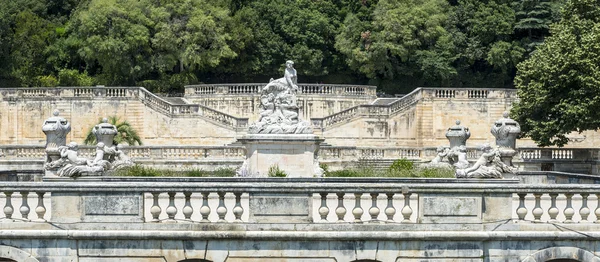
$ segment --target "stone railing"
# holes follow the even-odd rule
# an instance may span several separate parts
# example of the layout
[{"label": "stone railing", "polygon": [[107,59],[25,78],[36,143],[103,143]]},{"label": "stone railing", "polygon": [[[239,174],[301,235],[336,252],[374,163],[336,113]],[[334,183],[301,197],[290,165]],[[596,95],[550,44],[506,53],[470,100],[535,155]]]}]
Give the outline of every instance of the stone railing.
[{"label": "stone railing", "polygon": [[[415,161],[428,161],[434,158],[437,153],[435,147],[419,148],[401,148],[393,147],[387,148],[379,147],[380,148],[344,146],[340,147],[332,146],[326,146],[319,149],[319,159],[327,161],[346,161],[371,160],[388,160],[407,159]],[[467,158],[470,160],[475,160],[481,156],[481,151],[475,147],[469,147],[467,150]]]},{"label": "stone railing", "polygon": [[[322,146],[319,151],[320,160],[331,160],[354,161],[362,159],[388,159],[393,160],[403,158],[418,161],[429,161],[437,155],[435,147],[416,148],[382,147],[327,146]],[[215,157],[237,159],[245,157],[245,150],[243,146],[128,146],[123,149],[132,159],[162,159],[211,158]],[[589,148],[534,148],[525,147],[516,149],[522,161],[571,161],[575,162],[599,161],[600,150]],[[1,145],[0,150],[0,159],[38,159],[43,160],[45,156],[45,148],[41,145]],[[95,146],[79,146],[79,155],[85,157],[93,157],[95,153]],[[474,161],[481,156],[481,151],[476,147],[467,147],[467,158]]]},{"label": "stone railing", "polygon": [[156,111],[171,117],[192,117],[199,116],[227,127],[236,130],[241,130],[246,128],[248,123],[248,118],[238,118],[204,106],[196,104],[174,104],[150,92],[142,87],[98,87],[67,87],[45,88],[3,88],[0,94],[0,99],[5,100],[13,100],[21,98],[46,98],[51,97],[89,99],[99,98],[124,99],[139,99],[147,106]]},{"label": "stone railing", "polygon": [[[127,146],[122,149],[132,160],[140,160],[144,159],[159,160],[204,159],[226,159],[239,160],[245,158],[245,148],[242,146]],[[18,159],[29,160],[36,159],[43,161],[46,156],[45,147],[40,145],[4,145],[0,147],[0,160],[5,159],[9,159],[13,160]],[[78,153],[79,157],[93,158],[96,154],[94,146],[90,146],[80,145]]]},{"label": "stone railing", "polygon": [[66,87],[44,88],[2,88],[3,91],[0,95],[3,100],[9,100],[17,98],[39,98],[56,97],[67,98],[71,97],[84,98],[134,98],[138,96],[138,87],[109,87],[98,86],[94,87]]},{"label": "stone railing", "polygon": [[425,98],[450,99],[450,98],[465,99],[484,99],[507,98],[512,98],[516,97],[516,89],[503,89],[481,88],[421,88],[423,93],[422,96]]},{"label": "stone railing", "polygon": [[[328,84],[309,84],[302,83],[298,84],[300,94],[311,95],[326,95],[349,96],[364,96],[375,97],[376,93],[376,86],[354,85]],[[240,83],[238,84],[209,84],[191,85],[185,86],[185,96],[193,96],[217,94],[221,95],[252,94],[259,94],[261,89],[267,84],[265,83]]]},{"label": "stone railing", "polygon": [[393,115],[406,110],[424,98],[441,99],[488,99],[516,97],[516,90],[500,89],[484,89],[462,88],[418,88],[389,105],[359,105],[322,118],[311,118],[313,126],[317,129],[323,129],[330,126],[342,123],[346,123],[357,117],[370,117],[374,116],[383,117],[389,117]]},{"label": "stone railing", "polygon": [[525,161],[545,161],[549,160],[556,161],[572,161],[576,160],[585,161],[595,161],[600,160],[599,155],[600,150],[591,148],[519,148],[519,154],[521,158]]},{"label": "stone railing", "polygon": [[[105,222],[156,223],[182,221],[209,223],[370,223],[442,224],[503,223],[510,221],[535,224],[539,222],[562,223],[583,222],[600,222],[600,185],[579,185],[575,184],[545,185],[519,184],[515,180],[477,180],[432,179],[268,179],[238,178],[198,179],[158,179],[112,178],[108,177],[96,182],[29,182],[0,182],[0,201],[5,219],[24,222],[35,221],[49,221],[55,223]],[[444,230],[465,230],[461,226],[454,228],[450,226]]]}]

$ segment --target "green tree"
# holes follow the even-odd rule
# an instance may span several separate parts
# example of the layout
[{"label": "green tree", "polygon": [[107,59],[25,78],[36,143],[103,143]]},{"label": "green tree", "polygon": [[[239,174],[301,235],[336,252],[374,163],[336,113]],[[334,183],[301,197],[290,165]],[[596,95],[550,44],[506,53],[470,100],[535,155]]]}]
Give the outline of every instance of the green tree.
[{"label": "green tree", "polygon": [[147,14],[147,1],[129,0],[118,1],[114,0],[91,0],[87,3],[82,3],[71,19],[69,29],[74,37],[81,39],[81,45],[78,53],[85,61],[88,67],[92,67],[97,64],[101,74],[100,83],[109,85],[120,84],[134,84],[136,80],[149,73],[152,67],[151,59],[152,51],[150,42],[152,27],[154,23]]},{"label": "green tree", "polygon": [[552,11],[553,7],[551,0],[524,0],[522,1],[518,1],[516,5],[516,19],[515,30],[519,33],[524,34],[525,45],[529,52],[533,51],[537,45],[541,44],[544,37],[548,34],[550,25],[553,21]]},{"label": "green tree", "polygon": [[563,146],[568,142],[567,134],[573,131],[596,130],[600,127],[600,0],[568,0],[564,7],[560,22],[551,26],[550,30],[551,36],[547,37],[544,43],[540,45],[530,58],[519,64],[515,84],[518,89],[519,101],[513,107],[511,113],[514,118],[521,123],[522,135],[530,137],[541,146],[548,146],[552,145]]},{"label": "green tree", "polygon": [[325,76],[345,68],[338,52],[333,48],[336,32],[340,22],[340,14],[341,4],[337,1],[319,1],[301,0],[297,1],[279,0],[268,1],[254,0],[243,3],[236,1],[236,11],[233,15],[235,28],[244,28],[249,30],[232,29],[246,37],[243,39],[237,38],[241,44],[235,47],[239,56],[229,61],[220,71],[226,76],[232,73],[242,75],[247,79],[258,77],[264,80],[265,76],[275,76],[281,74],[281,69],[286,60],[294,60],[297,66],[298,73],[307,77],[314,77]]},{"label": "green tree", "polygon": [[[370,25],[363,19],[356,15],[351,14],[346,17],[337,38],[336,48],[345,55],[347,63],[353,68],[373,79],[401,79],[407,77],[422,79],[422,84],[433,85],[446,83],[457,74],[452,64],[456,58],[452,36],[448,31],[446,27],[451,8],[446,0],[379,0],[373,11],[373,20]],[[391,92],[398,92],[398,90],[391,90]]]},{"label": "green tree", "polygon": [[174,71],[183,72],[189,69],[200,69],[213,68],[220,64],[222,59],[235,57],[236,53],[232,51],[227,43],[231,38],[225,27],[230,18],[227,9],[203,0],[177,0],[175,1],[161,1],[153,6],[151,18],[157,23],[153,27],[155,32],[151,38],[153,53],[154,67],[161,73]]},{"label": "green tree", "polygon": [[[142,141],[137,132],[131,125],[128,121],[124,120],[121,121],[119,117],[115,116],[110,116],[108,119],[108,123],[116,126],[118,132],[113,140],[115,144],[127,143],[129,145],[142,145]],[[87,145],[93,145],[97,144],[96,136],[94,135],[92,131],[95,125],[89,129],[89,130],[83,143]],[[98,124],[103,123],[102,119],[99,119]]]}]

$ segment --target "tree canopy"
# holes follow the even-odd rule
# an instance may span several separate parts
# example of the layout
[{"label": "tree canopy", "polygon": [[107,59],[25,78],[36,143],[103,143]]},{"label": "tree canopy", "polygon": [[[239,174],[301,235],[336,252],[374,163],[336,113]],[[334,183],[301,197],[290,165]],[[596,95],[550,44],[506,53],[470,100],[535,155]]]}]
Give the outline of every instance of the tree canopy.
[{"label": "tree canopy", "polygon": [[181,92],[183,84],[197,83],[266,81],[281,74],[282,65],[289,59],[296,61],[296,69],[306,82],[375,84],[388,93],[404,93],[418,86],[443,86],[512,87],[517,64],[528,58],[551,32],[549,28],[559,17],[557,10],[563,0],[299,0],[13,0],[0,0],[0,86],[117,85],[142,85],[155,92]]},{"label": "tree canopy", "polygon": [[568,0],[564,7],[561,20],[550,27],[550,36],[546,38],[543,44],[539,45],[531,57],[517,66],[519,70],[514,82],[518,90],[519,102],[515,104],[511,112],[514,118],[520,123],[524,136],[530,137],[541,146],[557,145],[562,146],[568,142],[568,134],[573,131],[596,130],[600,129],[600,0]]}]

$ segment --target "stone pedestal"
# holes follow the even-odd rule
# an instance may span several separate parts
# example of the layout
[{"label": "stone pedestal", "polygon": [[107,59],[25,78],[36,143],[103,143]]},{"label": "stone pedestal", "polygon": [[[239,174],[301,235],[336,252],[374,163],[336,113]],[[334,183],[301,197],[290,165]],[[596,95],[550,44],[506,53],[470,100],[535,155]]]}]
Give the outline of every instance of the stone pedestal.
[{"label": "stone pedestal", "polygon": [[312,134],[250,134],[238,139],[246,148],[246,166],[248,173],[252,175],[267,176],[269,168],[276,165],[287,174],[287,177],[313,177],[315,174],[316,156],[320,144],[323,140]]}]

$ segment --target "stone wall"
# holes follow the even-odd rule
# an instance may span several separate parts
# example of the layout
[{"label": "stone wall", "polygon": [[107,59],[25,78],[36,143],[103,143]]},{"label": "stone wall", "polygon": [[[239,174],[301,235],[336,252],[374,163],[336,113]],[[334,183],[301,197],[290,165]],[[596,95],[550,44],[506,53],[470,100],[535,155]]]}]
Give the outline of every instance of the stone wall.
[{"label": "stone wall", "polygon": [[2,217],[0,221],[0,259],[30,262],[43,261],[186,261],[408,261],[546,262],[553,259],[572,259],[583,262],[600,262],[597,240],[600,235],[598,196],[599,185],[567,184],[556,185],[520,184],[515,180],[397,179],[351,179],[159,178],[104,178],[57,179],[41,183],[15,182],[0,182],[0,202]]},{"label": "stone wall", "polygon": [[[180,101],[194,101],[200,104],[173,103],[152,94],[142,88],[103,87],[85,88],[81,87],[67,88],[36,89],[32,88],[3,89],[0,93],[0,144],[39,145],[45,143],[45,137],[41,131],[42,122],[57,108],[62,116],[72,122],[72,131],[68,136],[69,141],[82,142],[87,131],[102,117],[114,115],[130,122],[139,133],[145,145],[201,145],[220,146],[232,143],[247,130],[247,126],[256,116],[258,102],[257,94],[260,84],[248,84],[241,87],[250,88],[232,92],[218,91],[226,88],[217,86],[188,87],[186,97]],[[471,137],[467,142],[467,146],[477,146],[486,142],[493,144],[495,139],[490,133],[490,127],[511,105],[517,98],[515,89],[487,89],[419,88],[399,99],[392,99],[385,103],[371,103],[374,98],[374,87],[319,85],[299,85],[307,91],[298,97],[302,109],[301,114],[312,122],[316,134],[322,136],[327,144],[335,146],[388,147],[434,147],[448,144],[444,132],[458,120],[471,129]],[[572,142],[568,147],[590,148],[600,146],[600,138],[595,131],[587,131],[580,134],[571,134]],[[517,146],[531,147],[536,145],[529,139],[522,139],[517,142]]]},{"label": "stone wall", "polygon": [[71,122],[72,130],[68,135],[67,140],[82,143],[87,133],[102,117],[115,116],[130,123],[140,136],[144,144],[155,145],[169,144],[174,145],[223,145],[235,141],[237,130],[235,123],[236,119],[229,120],[228,116],[217,112],[213,115],[210,109],[188,106],[190,105],[175,106],[163,101],[141,88],[64,88],[42,89],[3,89],[0,93],[0,122],[3,132],[0,132],[0,144],[45,145],[46,138],[41,129],[43,121],[51,116],[53,110],[58,109],[61,117],[67,118]]}]

